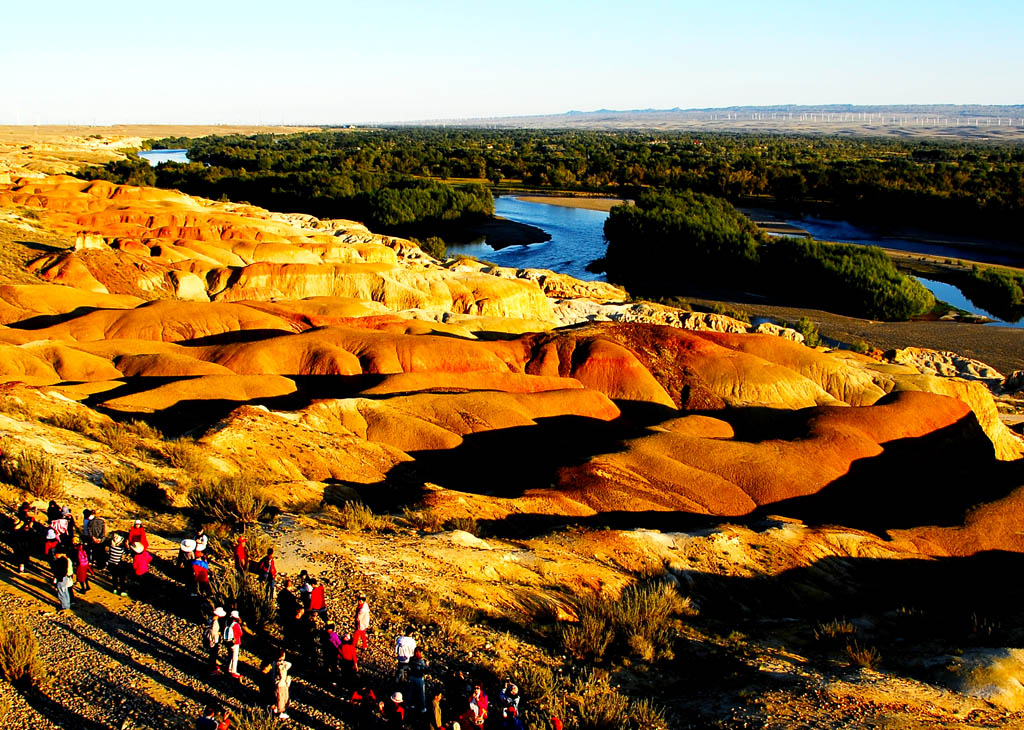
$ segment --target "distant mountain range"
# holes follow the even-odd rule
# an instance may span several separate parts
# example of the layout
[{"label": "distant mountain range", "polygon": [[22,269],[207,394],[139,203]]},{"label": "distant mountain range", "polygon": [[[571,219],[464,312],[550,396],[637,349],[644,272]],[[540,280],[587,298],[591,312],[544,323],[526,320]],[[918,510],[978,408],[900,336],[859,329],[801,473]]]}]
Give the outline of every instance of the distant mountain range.
[{"label": "distant mountain range", "polygon": [[779,104],[764,106],[736,106],[716,108],[690,108],[614,110],[602,109],[591,111],[570,110],[562,114],[432,120],[405,123],[416,126],[441,126],[546,129],[570,128],[604,130],[674,130],[795,132],[855,135],[882,135],[938,137],[949,136],[984,139],[1024,139],[1024,104],[1012,105],[943,104],[873,105],[836,104],[818,105]]}]

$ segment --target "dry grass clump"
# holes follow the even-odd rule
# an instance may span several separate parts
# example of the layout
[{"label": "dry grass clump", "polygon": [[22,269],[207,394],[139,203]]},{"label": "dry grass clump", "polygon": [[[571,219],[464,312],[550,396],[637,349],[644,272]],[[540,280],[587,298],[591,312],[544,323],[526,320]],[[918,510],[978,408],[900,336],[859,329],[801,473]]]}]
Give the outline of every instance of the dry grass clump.
[{"label": "dry grass clump", "polygon": [[665,730],[667,723],[663,713],[646,700],[631,701],[610,684],[607,674],[602,672],[590,671],[584,673],[573,683],[571,691],[566,698],[568,706],[574,710],[577,717],[576,727],[580,730]]},{"label": "dry grass clump", "polygon": [[242,472],[236,475],[224,476],[208,476],[191,487],[188,494],[188,502],[201,519],[227,523],[250,524],[257,522],[272,505],[272,501],[263,478],[251,472]]},{"label": "dry grass clump", "polygon": [[557,674],[548,666],[532,662],[528,662],[516,670],[513,675],[517,684],[520,686],[522,695],[541,706],[547,705],[553,702],[561,689],[561,683]]},{"label": "dry grass clump", "polygon": [[231,712],[231,727],[237,730],[276,730],[280,724],[275,716],[263,709],[247,708],[237,713]]},{"label": "dry grass clump", "polygon": [[814,639],[822,644],[831,645],[840,645],[857,635],[857,628],[851,623],[844,619],[834,619],[834,620],[817,624],[813,632]]},{"label": "dry grass clump", "polygon": [[364,504],[350,501],[345,503],[340,507],[333,505],[326,505],[321,512],[321,517],[333,525],[352,531],[360,531],[377,532],[394,529],[395,523],[389,515],[378,515]]},{"label": "dry grass clump", "polygon": [[226,608],[231,607],[238,610],[246,625],[257,628],[262,628],[274,620],[276,613],[276,604],[274,598],[267,593],[265,585],[255,575],[242,573],[236,570],[211,571],[211,586],[215,603]]},{"label": "dry grass clump", "polygon": [[36,686],[42,682],[45,674],[42,663],[38,657],[38,647],[35,636],[29,627],[7,612],[0,612],[0,677],[11,683],[25,683]]},{"label": "dry grass clump", "polygon": [[52,499],[63,496],[65,473],[54,459],[41,450],[30,447],[12,445],[8,440],[0,444],[0,479],[11,485],[23,490],[40,499]]},{"label": "dry grass clump", "polygon": [[403,517],[411,526],[424,532],[435,533],[443,530],[445,521],[443,515],[437,510],[433,508],[417,509],[412,509],[407,507],[403,512]]},{"label": "dry grass clump", "polygon": [[182,438],[164,443],[162,447],[162,456],[170,466],[187,471],[194,475],[202,473],[207,465],[207,460],[202,450],[193,439]]},{"label": "dry grass clump", "polygon": [[11,395],[0,396],[0,412],[10,416],[17,416],[21,418],[27,418],[31,415],[25,403],[18,397]]},{"label": "dry grass clump", "polygon": [[156,482],[140,470],[129,465],[122,465],[109,468],[103,473],[102,484],[105,488],[124,496],[138,503],[157,508],[167,506],[167,495]]},{"label": "dry grass clump", "polygon": [[674,638],[678,627],[676,618],[696,614],[688,598],[681,596],[675,586],[657,577],[643,579],[624,589],[618,601],[598,596],[587,596],[574,599],[571,603],[578,622],[563,625],[560,630],[560,637],[564,650],[576,659],[599,661],[616,641],[624,654],[648,662],[672,658]]},{"label": "dry grass clump", "polygon": [[845,652],[852,666],[857,666],[869,669],[876,669],[881,660],[881,653],[874,647],[861,644],[856,640],[852,640],[846,647]]},{"label": "dry grass clump", "polygon": [[92,423],[81,409],[76,408],[69,410],[56,412],[46,420],[49,424],[61,429],[88,435],[92,432]]},{"label": "dry grass clump", "polygon": [[116,422],[98,424],[92,435],[98,441],[110,447],[115,453],[126,456],[135,455],[138,451],[138,438],[126,425]]}]

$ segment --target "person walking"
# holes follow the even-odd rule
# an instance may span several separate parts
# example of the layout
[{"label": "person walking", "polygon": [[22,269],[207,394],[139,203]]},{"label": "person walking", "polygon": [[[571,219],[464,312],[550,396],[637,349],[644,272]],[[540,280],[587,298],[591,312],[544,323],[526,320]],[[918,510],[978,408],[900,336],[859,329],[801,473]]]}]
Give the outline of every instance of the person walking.
[{"label": "person walking", "polygon": [[368,637],[367,633],[369,629],[371,620],[371,612],[367,601],[367,597],[365,593],[360,593],[355,612],[355,630],[353,634],[353,643],[358,648],[368,648]]},{"label": "person walking", "polygon": [[443,701],[444,697],[442,691],[437,691],[433,696],[429,722],[429,730],[445,730],[443,719]]},{"label": "person walking", "polygon": [[289,690],[292,679],[289,672],[293,664],[286,659],[286,652],[282,650],[275,661],[263,670],[273,672],[274,696],[275,703],[271,710],[278,719],[289,719],[287,712],[287,707],[289,700]]},{"label": "person walking", "polygon": [[61,544],[57,534],[52,528],[47,528],[44,544],[44,558],[48,560],[52,560]]},{"label": "person walking", "polygon": [[330,679],[332,683],[336,682],[338,671],[338,662],[342,640],[335,630],[335,625],[332,623],[326,623],[320,635],[322,665],[325,673]]},{"label": "person walking", "polygon": [[197,553],[195,558],[192,562],[193,575],[195,588],[195,594],[207,598],[212,597],[212,590],[210,582],[209,569],[209,564],[202,553]]},{"label": "person walking", "polygon": [[243,629],[237,609],[230,612],[230,619],[227,628],[224,633],[224,640],[227,644],[229,649],[229,657],[228,672],[234,679],[240,679],[240,675],[238,671],[238,667]]},{"label": "person walking", "polygon": [[85,545],[81,543],[77,543],[74,548],[76,577],[79,587],[79,592],[83,594],[89,591],[90,587],[89,582],[89,577],[93,572],[91,567],[87,550]]},{"label": "person walking", "polygon": [[309,597],[308,611],[319,615],[325,618],[327,614],[325,590],[324,586],[319,583],[318,579],[313,578],[309,581],[312,587]]},{"label": "person walking", "polygon": [[211,618],[204,632],[203,640],[204,646],[207,650],[208,662],[208,666],[211,674],[221,674],[220,663],[220,649],[222,645],[223,636],[220,621],[226,616],[226,612],[222,607],[218,606],[213,611]]},{"label": "person walking", "polygon": [[72,561],[63,548],[60,548],[54,552],[51,565],[58,602],[58,613],[70,609],[71,601],[70,593],[74,580],[74,571]]},{"label": "person walking", "polygon": [[145,548],[140,541],[129,543],[132,563],[130,576],[134,583],[136,588],[140,594],[144,592],[145,587],[144,582],[147,579],[143,578],[148,574],[152,556]]}]

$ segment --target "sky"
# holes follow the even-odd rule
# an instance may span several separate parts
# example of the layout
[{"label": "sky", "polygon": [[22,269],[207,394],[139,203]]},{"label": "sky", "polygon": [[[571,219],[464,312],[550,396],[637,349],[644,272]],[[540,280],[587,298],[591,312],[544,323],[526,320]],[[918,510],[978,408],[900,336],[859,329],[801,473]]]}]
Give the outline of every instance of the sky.
[{"label": "sky", "polygon": [[0,52],[0,124],[224,123],[239,124],[332,124],[491,117],[561,113],[570,110],[713,107],[780,104],[1020,104],[1024,100],[1024,2],[861,0],[856,2],[763,0],[588,2],[557,0],[504,3],[452,0],[304,1],[281,3],[182,0],[162,4],[108,0],[102,4],[52,0],[47,3],[4,4]]}]

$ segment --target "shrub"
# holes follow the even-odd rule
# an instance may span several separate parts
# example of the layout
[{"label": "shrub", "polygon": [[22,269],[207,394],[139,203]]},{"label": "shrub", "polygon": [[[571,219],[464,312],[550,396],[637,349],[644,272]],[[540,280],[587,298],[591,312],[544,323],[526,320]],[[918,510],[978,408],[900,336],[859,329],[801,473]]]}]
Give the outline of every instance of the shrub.
[{"label": "shrub", "polygon": [[569,703],[576,711],[579,717],[576,727],[580,730],[619,730],[629,727],[629,701],[610,686],[606,675],[593,672],[586,672],[574,683],[572,692],[569,697]]},{"label": "shrub", "polygon": [[167,442],[162,446],[162,454],[167,463],[176,468],[185,470],[195,475],[202,472],[207,463],[203,450],[191,439],[184,438]]},{"label": "shrub", "polygon": [[804,337],[804,344],[810,347],[818,347],[821,343],[820,334],[817,325],[812,321],[806,317],[802,317],[794,324],[788,325]]},{"label": "shrub", "polygon": [[443,260],[446,255],[446,244],[442,238],[435,236],[431,236],[419,244],[421,249],[430,256],[439,260]]},{"label": "shrub", "polygon": [[138,420],[132,420],[127,425],[128,431],[140,438],[144,439],[161,441],[164,439],[162,432],[144,421]]},{"label": "shrub", "polygon": [[559,634],[564,651],[575,659],[597,661],[603,657],[615,636],[609,612],[609,602],[599,597],[591,596],[576,600],[574,607],[578,621],[562,625]]},{"label": "shrub", "polygon": [[517,683],[521,689],[521,694],[539,705],[545,705],[553,701],[560,689],[561,684],[558,677],[550,667],[532,662],[528,662],[516,670],[514,675]]},{"label": "shrub", "polygon": [[860,644],[856,639],[847,644],[845,652],[851,663],[851,666],[857,666],[869,669],[875,669],[880,662],[881,658],[880,652],[876,648]]},{"label": "shrub", "polygon": [[103,473],[102,483],[105,488],[127,497],[133,498],[145,480],[140,470],[127,466],[117,466],[109,469]]},{"label": "shrub", "polygon": [[37,686],[44,678],[44,667],[38,658],[38,646],[34,635],[30,628],[8,612],[0,612],[0,677],[11,683],[26,683]]},{"label": "shrub", "polygon": [[430,508],[415,510],[407,507],[403,512],[403,517],[412,527],[427,532],[440,532],[444,527],[444,518],[437,510]]},{"label": "shrub", "polygon": [[751,324],[751,319],[749,313],[744,310],[720,303],[715,303],[710,310],[714,313],[730,317],[746,324]]},{"label": "shrub", "polygon": [[31,447],[13,447],[8,443],[3,443],[0,455],[0,477],[6,482],[27,492],[40,499],[53,499],[63,495],[65,475],[60,466],[45,452]]},{"label": "shrub", "polygon": [[128,426],[117,422],[99,424],[94,433],[94,438],[98,441],[107,445],[116,453],[126,456],[136,455],[138,448],[137,438]]},{"label": "shrub", "polygon": [[276,730],[280,724],[277,719],[270,713],[263,709],[248,708],[236,713],[232,711],[232,718],[231,727],[237,730]]},{"label": "shrub", "polygon": [[481,529],[476,519],[471,517],[459,517],[446,520],[443,525],[445,530],[460,530],[479,537],[481,534]]},{"label": "shrub", "polygon": [[262,478],[250,472],[242,472],[236,475],[208,478],[199,482],[191,488],[188,495],[189,503],[200,517],[228,523],[248,524],[257,522],[271,505],[271,500]]},{"label": "shrub", "polygon": [[390,516],[376,514],[364,504],[355,502],[347,502],[339,508],[334,505],[328,505],[322,510],[322,514],[326,520],[344,529],[355,531],[367,531],[374,532],[393,529],[394,523]]},{"label": "shrub", "polygon": [[211,586],[215,603],[226,608],[233,607],[238,610],[245,625],[262,629],[276,617],[276,606],[275,599],[267,593],[265,585],[255,575],[242,573],[233,569],[212,570]]},{"label": "shrub", "polygon": [[871,348],[869,344],[863,340],[856,340],[849,344],[849,349],[853,352],[860,354],[865,354],[869,352]]}]

